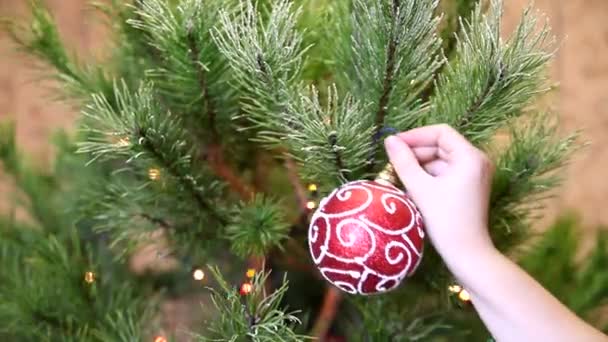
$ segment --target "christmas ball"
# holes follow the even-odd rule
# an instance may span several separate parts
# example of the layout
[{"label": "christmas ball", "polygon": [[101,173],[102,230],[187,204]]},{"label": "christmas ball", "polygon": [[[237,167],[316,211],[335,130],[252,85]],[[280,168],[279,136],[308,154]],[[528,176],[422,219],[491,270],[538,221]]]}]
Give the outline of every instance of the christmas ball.
[{"label": "christmas ball", "polygon": [[383,180],[370,181],[365,180],[348,183],[334,190],[330,195],[323,199],[312,217],[308,235],[310,252],[315,264],[325,279],[347,293],[367,295],[385,292],[396,288],[404,278],[412,275],[422,259],[424,232],[422,216],[407,194],[390,183]]}]

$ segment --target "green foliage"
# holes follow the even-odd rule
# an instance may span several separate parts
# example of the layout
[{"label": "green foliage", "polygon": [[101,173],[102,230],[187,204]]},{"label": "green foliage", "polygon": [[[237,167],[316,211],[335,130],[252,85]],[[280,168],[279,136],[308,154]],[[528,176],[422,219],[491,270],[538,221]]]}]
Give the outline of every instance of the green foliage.
[{"label": "green foliage", "polygon": [[24,158],[17,149],[15,138],[15,128],[14,124],[8,123],[0,123],[0,164],[8,174],[12,175],[17,186],[24,194],[28,198],[25,200],[19,200],[20,197],[16,195],[14,199],[17,199],[19,204],[26,207],[34,218],[47,229],[51,231],[56,231],[66,224],[58,213],[52,198],[38,196],[42,193],[51,193],[57,190],[58,185],[53,178],[38,171],[26,165]]},{"label": "green foliage", "polygon": [[265,287],[270,273],[260,272],[255,275],[251,283],[252,291],[246,295],[240,295],[239,290],[228,284],[217,268],[210,268],[219,286],[219,290],[211,289],[213,302],[220,312],[220,317],[213,321],[208,328],[211,336],[198,336],[198,341],[230,341],[238,342],[243,341],[266,342],[283,341],[302,341],[309,338],[294,332],[294,327],[301,322],[293,313],[287,312],[285,308],[281,308],[281,301],[288,289],[287,278],[283,278],[282,284],[272,293],[267,293]]},{"label": "green foliage", "polygon": [[447,334],[453,338],[460,332],[447,320],[453,312],[441,308],[442,297],[435,295],[431,297],[419,298],[429,291],[417,284],[408,283],[402,289],[379,296],[356,298],[350,300],[359,313],[361,322],[355,321],[352,326],[347,327],[349,341],[431,341]]},{"label": "green foliage", "polygon": [[[134,288],[111,273],[103,273],[101,268],[87,252],[72,230],[72,238],[68,240],[59,240],[57,236],[28,231],[21,228],[2,227],[0,232],[3,236],[0,244],[2,265],[13,265],[3,269],[0,284],[0,317],[3,321],[0,336],[4,333],[13,338],[23,338],[31,340],[48,340],[67,341],[101,341],[95,334],[113,335],[122,334],[130,340],[140,339],[143,329],[141,315],[145,307],[143,298],[133,292]],[[96,272],[96,282],[90,285],[84,281],[85,272]],[[113,318],[119,315],[129,319],[113,322]],[[127,323],[130,319],[137,329],[129,329]],[[12,251],[24,251],[23,255],[14,255]],[[110,334],[106,331],[112,326]]]},{"label": "green foliage", "polygon": [[241,1],[241,6],[235,14],[224,10],[220,11],[221,26],[215,30],[213,36],[221,52],[228,60],[234,75],[233,85],[240,91],[241,107],[246,118],[250,123],[249,127],[257,131],[256,139],[271,147],[275,147],[281,140],[280,127],[285,118],[284,109],[291,99],[294,88],[298,85],[303,61],[303,55],[306,49],[302,47],[302,35],[296,31],[297,19],[300,13],[300,9],[292,10],[292,4],[286,0],[280,0],[274,4],[267,20],[262,21],[252,1]]},{"label": "green foliage", "polygon": [[542,115],[529,123],[512,127],[509,147],[498,155],[490,200],[490,225],[493,239],[497,247],[505,252],[511,250],[523,241],[527,236],[529,219],[533,218],[533,212],[541,207],[542,200],[548,196],[548,192],[559,184],[561,178],[558,174],[551,172],[561,168],[576,146],[576,134],[560,138],[556,134],[557,129],[556,125],[549,117]]},{"label": "green foliage", "polygon": [[442,22],[440,25],[440,34],[443,44],[443,49],[446,56],[451,57],[457,42],[457,32],[461,31],[461,26],[464,22],[468,21],[473,13],[476,6],[481,1],[477,0],[455,0],[451,1],[441,1],[438,9],[442,10],[443,18]]},{"label": "green foliage", "polygon": [[290,226],[285,220],[284,210],[276,201],[260,196],[256,197],[248,203],[242,203],[233,210],[232,219],[225,228],[225,236],[231,243],[233,252],[241,257],[245,257],[253,255],[258,256],[262,256],[268,253],[271,248],[276,247],[280,247],[280,243],[288,236]]},{"label": "green foliage", "polygon": [[553,54],[549,51],[554,41],[546,26],[539,29],[536,17],[530,13],[531,9],[527,9],[513,35],[504,42],[501,38],[502,3],[498,0],[492,0],[490,12],[484,15],[479,4],[471,18],[464,26],[458,41],[454,58],[447,66],[437,81],[435,94],[431,99],[431,110],[425,123],[446,123],[458,129],[469,139],[478,144],[483,143],[494,134],[495,130],[511,119],[521,115],[537,94],[545,91],[546,76],[545,69]]},{"label": "green foliage", "polygon": [[[86,175],[88,182],[93,178],[90,173],[84,172],[82,160],[76,165],[62,153],[69,152],[69,145],[58,139],[64,149],[59,154],[54,173],[42,173],[30,167],[16,148],[13,125],[0,125],[0,163],[13,179],[22,200],[17,203],[34,221],[30,223],[22,223],[11,216],[7,217],[0,216],[0,296],[0,336],[8,340],[65,341],[89,341],[118,340],[141,340],[144,328],[154,303],[144,287],[139,287],[122,265],[108,266],[103,246],[99,244],[100,237],[90,233],[90,227],[82,226],[74,227],[74,212],[67,210],[68,198],[76,196],[74,189],[64,182]],[[90,285],[84,281],[85,272],[94,272],[96,280]]]},{"label": "green foliage", "polygon": [[135,28],[139,29],[149,45],[157,52],[158,66],[146,71],[149,79],[155,82],[157,94],[166,101],[165,105],[191,121],[192,127],[199,130],[203,128],[215,129],[217,119],[223,119],[224,125],[236,108],[233,94],[226,82],[225,73],[228,72],[225,58],[220,54],[211,37],[211,32],[217,24],[220,7],[230,8],[229,4],[221,2],[203,2],[196,0],[181,1],[174,9],[168,2],[154,1],[142,1],[135,11],[135,18],[127,21]]},{"label": "green foliage", "polygon": [[392,1],[376,0],[370,1],[354,0],[349,22],[343,18],[339,21],[342,25],[335,50],[341,88],[349,89],[357,99],[370,101],[372,115],[360,116],[367,126],[375,126],[376,132],[386,124],[401,130],[410,129],[423,109],[419,95],[427,86],[442,63],[442,57],[439,52],[441,42],[436,33],[439,18],[433,15],[439,1],[396,0]]},{"label": "green foliage", "polygon": [[301,95],[299,99],[289,103],[287,111],[290,115],[281,128],[285,133],[284,139],[290,153],[302,165],[306,165],[300,171],[304,178],[313,181],[320,182],[325,188],[330,189],[349,180],[354,180],[363,176],[369,159],[374,147],[371,140],[361,138],[361,136],[371,136],[374,128],[359,120],[366,113],[368,108],[347,94],[343,100],[339,99],[336,88],[329,89],[326,105],[323,105],[316,89],[311,87],[308,95]]},{"label": "green foliage", "polygon": [[593,310],[606,303],[608,296],[608,253],[606,232],[601,230],[596,234],[591,252],[577,262],[583,233],[576,217],[570,215],[561,218],[533,244],[527,248],[528,252],[520,258],[521,265],[547,289],[578,315],[589,320],[593,319]]}]

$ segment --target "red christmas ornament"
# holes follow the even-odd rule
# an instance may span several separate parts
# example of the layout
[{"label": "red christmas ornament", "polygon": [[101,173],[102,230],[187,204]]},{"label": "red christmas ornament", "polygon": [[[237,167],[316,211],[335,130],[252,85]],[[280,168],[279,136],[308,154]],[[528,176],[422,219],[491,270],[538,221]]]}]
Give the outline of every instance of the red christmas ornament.
[{"label": "red christmas ornament", "polygon": [[352,294],[370,295],[385,292],[396,288],[404,278],[412,275],[421,261],[424,235],[422,216],[414,204],[404,192],[385,180],[368,181],[364,180],[348,183],[336,189],[328,196],[321,201],[319,207],[312,217],[308,235],[310,251],[314,262],[324,277],[331,283],[342,290]]}]

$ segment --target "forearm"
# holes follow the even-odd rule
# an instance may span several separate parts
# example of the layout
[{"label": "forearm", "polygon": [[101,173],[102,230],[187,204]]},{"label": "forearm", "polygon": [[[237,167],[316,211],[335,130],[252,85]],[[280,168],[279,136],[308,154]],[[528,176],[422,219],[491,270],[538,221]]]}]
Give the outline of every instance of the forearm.
[{"label": "forearm", "polygon": [[476,250],[444,257],[452,272],[471,295],[471,299],[479,315],[495,338],[500,341],[605,341],[606,337],[589,326],[570,311],[539,284],[514,263],[493,248],[489,247]]}]

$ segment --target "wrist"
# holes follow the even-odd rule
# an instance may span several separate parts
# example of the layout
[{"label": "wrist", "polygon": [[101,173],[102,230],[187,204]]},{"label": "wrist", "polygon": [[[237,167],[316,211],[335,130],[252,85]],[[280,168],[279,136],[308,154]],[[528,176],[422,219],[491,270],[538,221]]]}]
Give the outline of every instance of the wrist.
[{"label": "wrist", "polygon": [[482,260],[494,259],[496,256],[501,254],[494,246],[489,236],[478,239],[464,239],[467,241],[462,241],[459,243],[453,241],[449,247],[445,248],[440,247],[436,249],[452,273],[458,277],[460,273],[462,273],[478,264]]}]

